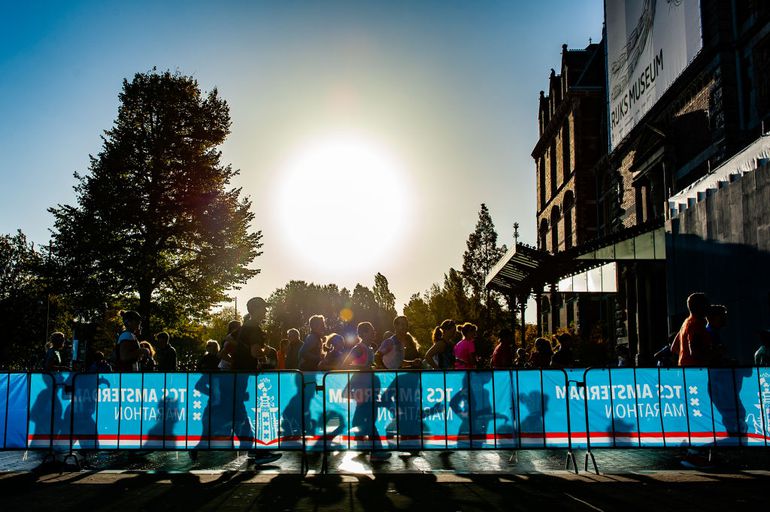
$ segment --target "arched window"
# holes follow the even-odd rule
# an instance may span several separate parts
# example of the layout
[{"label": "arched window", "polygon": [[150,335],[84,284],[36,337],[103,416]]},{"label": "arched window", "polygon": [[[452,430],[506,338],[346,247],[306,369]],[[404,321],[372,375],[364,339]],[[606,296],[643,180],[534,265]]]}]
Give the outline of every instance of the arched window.
[{"label": "arched window", "polygon": [[550,181],[551,199],[556,195],[557,187],[557,171],[556,146],[554,142],[550,147],[549,155],[550,165]]},{"label": "arched window", "polygon": [[562,157],[563,177],[563,181],[567,180],[571,172],[571,147],[570,130],[569,117],[567,117],[564,122],[562,133]]},{"label": "arched window", "polygon": [[551,211],[551,223],[550,221],[551,229],[551,252],[554,253],[558,252],[559,248],[559,240],[558,227],[560,215],[559,206],[554,206]]},{"label": "arched window", "polygon": [[545,219],[541,219],[539,230],[539,249],[543,250],[547,250],[547,245],[548,221]]},{"label": "arched window", "polygon": [[574,195],[572,191],[568,191],[565,196],[563,207],[564,229],[564,246],[565,250],[572,247],[573,227]]}]

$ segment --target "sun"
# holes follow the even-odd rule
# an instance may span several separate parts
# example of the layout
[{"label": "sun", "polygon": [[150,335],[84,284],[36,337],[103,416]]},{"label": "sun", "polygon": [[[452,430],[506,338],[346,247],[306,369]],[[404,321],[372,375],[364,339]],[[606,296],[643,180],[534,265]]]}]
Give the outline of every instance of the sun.
[{"label": "sun", "polygon": [[367,270],[378,273],[377,265],[405,250],[398,242],[404,235],[409,214],[410,196],[404,166],[389,150],[373,141],[356,134],[337,134],[313,140],[292,152],[280,172],[276,206],[274,210],[278,216],[281,237],[288,245],[288,249],[295,258],[317,269],[338,274]]}]

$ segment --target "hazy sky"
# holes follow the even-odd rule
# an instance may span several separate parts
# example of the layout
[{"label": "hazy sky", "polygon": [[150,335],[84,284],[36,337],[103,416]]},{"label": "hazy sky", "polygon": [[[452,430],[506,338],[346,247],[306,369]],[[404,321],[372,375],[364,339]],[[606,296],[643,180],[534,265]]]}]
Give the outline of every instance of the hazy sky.
[{"label": "hazy sky", "polygon": [[[53,204],[74,202],[72,173],[87,171],[88,156],[101,150],[100,134],[114,122],[122,80],[154,67],[193,75],[205,91],[216,86],[231,107],[232,132],[223,148],[224,160],[242,171],[236,183],[252,198],[256,229],[263,230],[264,254],[254,264],[263,271],[238,292],[239,302],[254,294],[267,295],[293,278],[352,287],[358,282],[372,287],[375,272],[386,274],[400,309],[412,293],[424,291],[450,267],[460,268],[466,239],[474,227],[481,202],[488,205],[502,242],[512,244],[512,222],[519,221],[522,241],[535,243],[535,169],[530,153],[537,139],[537,96],[546,86],[550,67],[559,68],[562,42],[577,49],[601,38],[603,1],[397,1],[149,2],[15,2],[4,7],[0,31],[0,233],[24,232],[35,242],[46,243],[52,218],[45,209]],[[400,185],[409,213],[390,243],[371,242],[364,247],[344,247],[344,231],[337,247],[308,246],[306,251],[337,251],[380,255],[373,264],[331,270],[315,264],[290,242],[277,202],[288,164],[302,149],[337,132],[354,134],[398,161]],[[389,201],[352,197],[328,197],[344,220],[370,211],[388,212]]]}]

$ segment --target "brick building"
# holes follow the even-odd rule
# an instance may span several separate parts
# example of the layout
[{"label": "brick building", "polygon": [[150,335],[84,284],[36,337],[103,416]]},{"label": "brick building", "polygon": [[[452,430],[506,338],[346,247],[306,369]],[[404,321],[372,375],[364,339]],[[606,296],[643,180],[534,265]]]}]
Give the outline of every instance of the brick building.
[{"label": "brick building", "polygon": [[[627,344],[641,365],[651,362],[651,356],[681,324],[686,293],[706,288],[713,301],[726,303],[734,286],[687,271],[688,262],[681,259],[682,253],[693,259],[704,257],[691,247],[725,248],[717,242],[707,244],[683,242],[689,236],[708,241],[724,220],[715,212],[703,220],[686,213],[687,222],[681,225],[669,208],[670,198],[687,197],[686,204],[713,193],[703,183],[717,175],[729,177],[736,154],[751,169],[761,166],[768,146],[762,134],[770,129],[770,2],[759,0],[682,0],[678,2],[620,0],[611,7],[626,19],[606,18],[603,43],[575,51],[563,47],[561,73],[551,72],[548,92],[540,93],[539,139],[532,154],[537,169],[537,249],[518,243],[489,274],[486,285],[516,296],[523,309],[526,297],[534,293],[538,306],[538,323],[542,333],[574,324],[584,336],[598,329],[610,345]],[[618,133],[616,91],[612,83],[621,64],[610,56],[609,43],[620,40],[623,58],[652,58],[652,73],[641,64],[618,89],[633,95],[635,80],[656,80],[656,66],[676,73]],[[745,213],[739,218],[752,219],[735,241],[724,232],[714,240],[729,239],[755,253],[764,251],[770,236],[756,216]],[[612,294],[587,292],[606,291],[603,285],[591,290],[591,276],[583,288],[562,286],[565,277],[581,273],[599,272],[604,283],[613,281]],[[670,53],[634,53],[630,45],[648,37],[646,50],[675,41],[667,50],[687,50],[688,60],[672,63]],[[741,198],[731,200],[744,209],[755,199],[743,183]],[[672,273],[673,249],[679,247],[676,277]],[[761,310],[750,310],[768,317],[770,298]],[[770,297],[770,289],[757,291],[756,297]],[[696,268],[716,268],[710,259]],[[758,156],[740,156],[753,147]],[[746,347],[733,354],[745,359]],[[680,37],[687,24],[689,38]],[[678,15],[681,31],[672,20]],[[712,204],[732,204],[720,199]]]},{"label": "brick building", "polygon": [[[601,237],[633,228],[662,225],[668,212],[667,203],[669,198],[706,175],[757,138],[770,119],[770,2],[755,0],[701,0],[700,5],[702,48],[696,57],[629,133],[613,147],[605,164],[597,168],[598,208],[597,234]],[[652,354],[665,343],[668,334],[678,329],[683,313],[684,297],[668,298],[682,304],[668,304],[666,294],[666,263],[662,261],[638,261],[618,265],[618,339],[629,344],[641,361],[649,361]],[[691,292],[699,289],[698,282],[693,282]],[[711,299],[720,303],[720,296]]]},{"label": "brick building", "polygon": [[[606,153],[606,131],[603,127],[606,121],[605,98],[604,44],[589,44],[585,49],[570,50],[563,44],[560,73],[551,70],[548,92],[540,91],[538,123],[540,137],[532,152],[537,174],[537,200],[538,249],[555,254],[580,245],[596,237],[597,224],[596,207],[596,187],[593,168]],[[553,291],[542,295],[538,302],[539,310],[538,319],[543,331],[554,332],[560,327],[575,326],[585,330],[596,316],[594,298]]]}]

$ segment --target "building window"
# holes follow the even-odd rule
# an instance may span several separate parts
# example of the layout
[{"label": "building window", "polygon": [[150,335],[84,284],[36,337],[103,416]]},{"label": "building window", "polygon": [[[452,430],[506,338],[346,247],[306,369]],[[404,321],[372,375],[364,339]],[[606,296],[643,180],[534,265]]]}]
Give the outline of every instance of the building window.
[{"label": "building window", "polygon": [[573,225],[574,196],[571,190],[566,194],[563,208],[564,226],[564,246],[565,250],[572,247],[573,229]]},{"label": "building window", "polygon": [[545,207],[546,203],[546,179],[545,158],[544,154],[539,160],[538,179],[539,177],[539,192],[540,208],[541,212]]},{"label": "building window", "polygon": [[558,206],[554,206],[551,212],[551,236],[552,240],[551,247],[551,252],[554,253],[558,252],[559,248],[559,238],[558,229],[559,219],[560,215]]},{"label": "building window", "polygon": [[554,142],[550,147],[550,181],[551,197],[554,197],[556,195],[557,187],[557,171],[556,150],[556,146]]},{"label": "building window", "polygon": [[562,134],[562,149],[563,177],[563,181],[566,181],[571,172],[571,144],[569,122],[569,118],[567,118],[564,124]]}]

